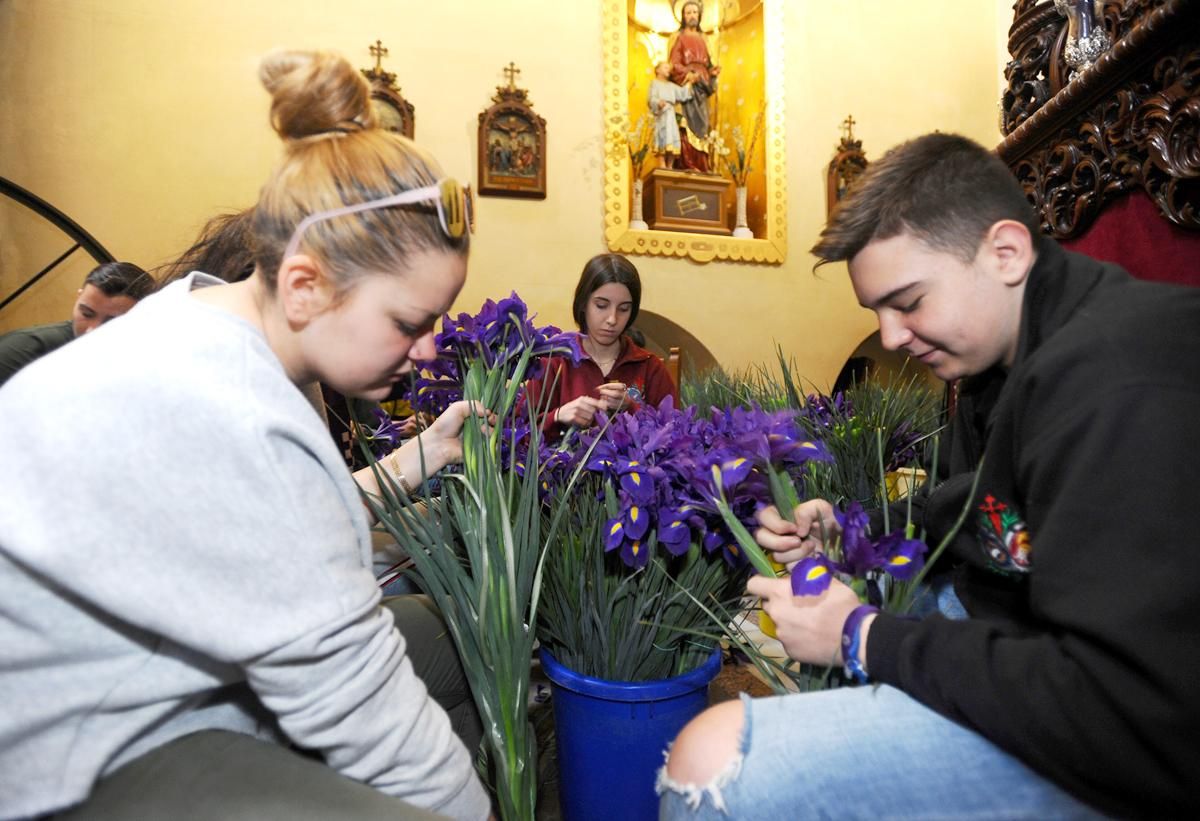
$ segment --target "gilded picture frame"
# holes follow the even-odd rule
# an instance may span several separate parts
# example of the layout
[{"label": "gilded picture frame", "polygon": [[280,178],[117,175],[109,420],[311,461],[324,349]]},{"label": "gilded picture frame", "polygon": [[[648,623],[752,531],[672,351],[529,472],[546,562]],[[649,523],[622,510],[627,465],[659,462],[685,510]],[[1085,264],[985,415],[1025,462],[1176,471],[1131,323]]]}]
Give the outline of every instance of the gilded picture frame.
[{"label": "gilded picture frame", "polygon": [[[612,252],[689,258],[702,263],[719,260],[782,264],[787,256],[787,199],[783,27],[783,0],[764,0],[739,4],[761,10],[762,75],[759,88],[747,89],[732,86],[730,68],[723,72],[724,93],[759,99],[763,118],[761,140],[762,166],[754,170],[760,179],[751,181],[751,191],[761,191],[762,199],[755,238],[737,238],[684,232],[630,228],[634,177],[626,135],[646,104],[637,91],[641,76],[630,76],[630,63],[643,67],[647,63],[633,9],[647,0],[604,0],[602,34],[606,137],[604,186],[605,204],[605,239]],[[706,0],[705,5],[739,6],[726,0]],[[651,0],[670,8],[672,0]]]}]

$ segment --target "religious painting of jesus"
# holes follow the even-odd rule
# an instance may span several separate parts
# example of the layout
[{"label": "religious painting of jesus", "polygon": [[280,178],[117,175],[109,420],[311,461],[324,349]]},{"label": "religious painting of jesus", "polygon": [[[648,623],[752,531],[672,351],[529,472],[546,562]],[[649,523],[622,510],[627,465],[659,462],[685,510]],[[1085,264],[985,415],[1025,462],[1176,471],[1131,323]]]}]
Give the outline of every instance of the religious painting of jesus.
[{"label": "religious painting of jesus", "polygon": [[498,86],[491,106],[479,115],[478,149],[479,169],[479,191],[480,195],[538,198],[546,196],[546,140],[545,121],[533,111],[526,90],[516,87],[515,78],[519,71],[513,63],[503,71],[508,78],[508,86]]}]

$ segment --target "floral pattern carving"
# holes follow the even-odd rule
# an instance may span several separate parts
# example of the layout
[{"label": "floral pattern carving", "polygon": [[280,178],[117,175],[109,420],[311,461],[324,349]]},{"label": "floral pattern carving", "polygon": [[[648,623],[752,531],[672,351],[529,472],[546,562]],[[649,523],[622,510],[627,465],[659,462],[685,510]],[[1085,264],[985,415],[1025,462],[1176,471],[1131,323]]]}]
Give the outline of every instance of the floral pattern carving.
[{"label": "floral pattern carving", "polygon": [[[1058,238],[1077,236],[1090,225],[1108,201],[1140,186],[1152,199],[1166,218],[1182,227],[1200,231],[1200,30],[1186,0],[1132,0],[1105,5],[1105,24],[1127,32],[1091,70],[1038,105],[1027,92],[1025,107],[1010,106],[1007,93],[1001,122],[1012,129],[997,151],[1009,164],[1040,213],[1045,231]],[[1027,32],[1017,45],[1029,44],[1030,54],[1039,53],[1045,41],[1037,41],[1036,32]]]}]

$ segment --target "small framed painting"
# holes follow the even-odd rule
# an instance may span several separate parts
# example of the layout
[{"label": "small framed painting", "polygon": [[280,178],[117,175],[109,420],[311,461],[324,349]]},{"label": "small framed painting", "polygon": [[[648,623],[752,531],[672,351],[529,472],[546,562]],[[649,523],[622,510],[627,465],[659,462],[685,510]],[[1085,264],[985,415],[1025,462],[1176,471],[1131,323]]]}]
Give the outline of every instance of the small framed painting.
[{"label": "small framed painting", "polygon": [[478,140],[478,193],[482,195],[544,199],[546,195],[546,121],[534,112],[529,102],[527,91],[515,86],[515,76],[520,70],[511,62],[505,70],[509,84],[497,88],[490,107],[479,115]]}]

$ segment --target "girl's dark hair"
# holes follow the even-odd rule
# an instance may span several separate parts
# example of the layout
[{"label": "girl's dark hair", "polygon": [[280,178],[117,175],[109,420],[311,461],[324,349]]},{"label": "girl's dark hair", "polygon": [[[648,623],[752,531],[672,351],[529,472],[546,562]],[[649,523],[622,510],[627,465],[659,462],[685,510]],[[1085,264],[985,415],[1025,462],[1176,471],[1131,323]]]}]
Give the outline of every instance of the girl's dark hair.
[{"label": "girl's dark hair", "polygon": [[636,268],[630,261],[621,255],[608,253],[595,256],[585,264],[576,288],[573,303],[573,316],[580,331],[587,333],[586,320],[586,309],[589,298],[597,290],[607,284],[614,283],[623,285],[629,290],[632,300],[632,306],[627,329],[634,324],[640,307],[641,289],[640,277]]}]

